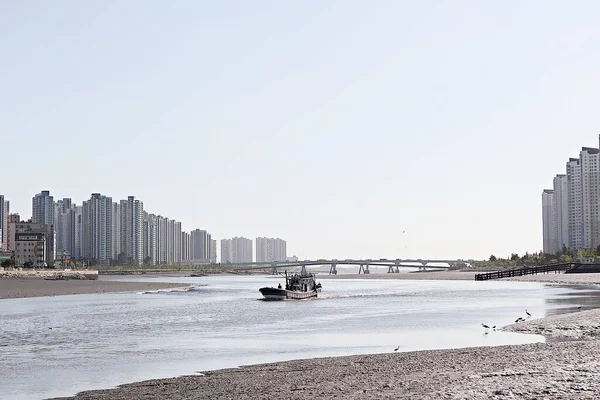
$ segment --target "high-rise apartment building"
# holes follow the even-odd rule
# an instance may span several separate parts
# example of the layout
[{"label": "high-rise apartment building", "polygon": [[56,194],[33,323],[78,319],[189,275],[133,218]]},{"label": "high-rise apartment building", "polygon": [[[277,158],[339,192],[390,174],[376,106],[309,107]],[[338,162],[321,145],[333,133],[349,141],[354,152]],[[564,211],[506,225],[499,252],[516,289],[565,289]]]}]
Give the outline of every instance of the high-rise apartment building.
[{"label": "high-rise apartment building", "polygon": [[84,202],[82,208],[83,241],[82,246],[82,254],[84,259],[89,262],[96,262],[102,264],[108,265],[111,259],[113,242],[112,233],[113,216],[112,215],[112,198],[94,192],[89,200]]},{"label": "high-rise apartment building", "polygon": [[142,265],[144,256],[143,231],[143,203],[132,196],[128,196],[127,200],[121,200],[120,205],[120,236],[121,252],[124,253],[128,263],[130,262],[135,265]]},{"label": "high-rise apartment building", "polygon": [[286,241],[278,238],[262,238],[258,237],[260,238],[256,238],[256,262],[263,262],[286,261],[287,257]]},{"label": "high-rise apartment building", "polygon": [[54,203],[53,196],[51,196],[49,191],[42,191],[34,196],[32,199],[32,222],[50,225],[55,225],[54,216]]},{"label": "high-rise apartment building", "polygon": [[563,174],[558,174],[553,181],[554,203],[555,233],[556,247],[558,251],[569,247],[568,205],[568,185],[567,176]]},{"label": "high-rise apartment building", "polygon": [[191,247],[190,238],[191,240],[190,235],[188,232],[182,232],[181,237],[181,253],[182,251],[181,257],[183,262],[185,262],[191,259],[190,252],[190,245]]},{"label": "high-rise apartment building", "polygon": [[147,263],[151,265],[158,265],[158,235],[157,216],[153,214],[149,214],[144,211],[144,241],[144,258],[145,262],[148,261]]},{"label": "high-rise apartment building", "polygon": [[74,232],[74,252],[71,256],[71,260],[81,260],[83,257],[82,248],[84,239],[83,220],[83,206],[74,206],[74,217],[75,221]]},{"label": "high-rise apartment building", "polygon": [[55,203],[54,215],[56,238],[56,253],[63,259],[74,259],[75,251],[75,239],[76,217],[75,207],[70,198],[65,198]]},{"label": "high-rise apartment building", "polygon": [[579,158],[570,158],[566,164],[566,174],[558,174],[553,181],[553,189],[544,191],[542,195],[543,234],[544,252],[555,253],[561,251],[566,247],[576,250],[581,249],[596,249],[600,244],[600,152],[598,148],[583,147],[579,154]]},{"label": "high-rise apartment building", "polygon": [[555,220],[556,222],[555,213],[554,194],[553,190],[547,189],[542,192],[542,211],[543,233],[543,249],[544,253],[553,254],[557,251],[555,233],[556,233]]},{"label": "high-rise apartment building", "polygon": [[8,217],[10,213],[10,206],[9,201],[5,200],[4,195],[0,195],[0,250],[8,250]]},{"label": "high-rise apartment building", "polygon": [[174,253],[174,263],[180,264],[183,260],[182,259],[182,226],[180,221],[174,221],[173,243]]},{"label": "high-rise apartment building", "polygon": [[215,256],[212,256],[213,250],[213,245],[211,236],[208,232],[204,230],[196,229],[190,233],[191,238],[190,241],[190,259],[201,263],[205,263],[212,262]]},{"label": "high-rise apartment building", "polygon": [[221,241],[220,254],[220,262],[223,264],[233,263],[232,244],[232,239],[222,239]]},{"label": "high-rise apartment building", "polygon": [[253,257],[252,241],[253,240],[241,237],[233,237],[235,238],[221,240],[221,263],[238,263],[253,262]]},{"label": "high-rise apartment building", "polygon": [[216,264],[217,260],[217,242],[215,239],[211,239],[210,242],[210,252],[209,257],[210,263],[215,264]]},{"label": "high-rise apartment building", "polygon": [[581,197],[583,216],[583,248],[589,249],[594,248],[600,244],[600,232],[599,228],[600,220],[600,216],[598,212],[599,191],[598,182],[600,154],[600,150],[595,148],[590,148],[584,147],[580,153],[581,179]]},{"label": "high-rise apartment building", "polygon": [[570,158],[566,166],[568,201],[568,227],[569,247],[575,249],[579,249],[583,248],[583,214],[581,198],[581,169],[580,160],[577,158]]},{"label": "high-rise apartment building", "polygon": [[122,220],[121,213],[121,207],[120,203],[113,202],[111,206],[112,210],[111,233],[112,246],[111,247],[111,259],[113,262],[118,262],[119,258],[122,254],[121,241],[121,224]]}]

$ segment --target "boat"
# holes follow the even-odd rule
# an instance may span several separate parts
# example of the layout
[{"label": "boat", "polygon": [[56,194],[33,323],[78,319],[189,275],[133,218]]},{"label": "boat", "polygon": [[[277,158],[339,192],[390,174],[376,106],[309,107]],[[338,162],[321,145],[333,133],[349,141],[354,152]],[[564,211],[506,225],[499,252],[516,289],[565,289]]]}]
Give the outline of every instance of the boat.
[{"label": "boat", "polygon": [[293,299],[298,300],[316,297],[321,290],[321,284],[315,282],[315,274],[307,273],[305,267],[303,266],[301,273],[288,276],[287,271],[285,271],[286,284],[284,289],[280,283],[277,288],[269,287],[264,287],[259,289],[265,300],[280,300]]}]

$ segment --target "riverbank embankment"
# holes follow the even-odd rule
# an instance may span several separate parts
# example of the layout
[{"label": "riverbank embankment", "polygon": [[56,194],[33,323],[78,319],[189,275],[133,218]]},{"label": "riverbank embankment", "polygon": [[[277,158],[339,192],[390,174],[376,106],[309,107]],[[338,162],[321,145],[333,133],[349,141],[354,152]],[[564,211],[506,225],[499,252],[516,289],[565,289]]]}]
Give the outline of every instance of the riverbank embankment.
[{"label": "riverbank embankment", "polygon": [[114,389],[83,392],[70,399],[128,399],[133,398],[156,399],[169,398],[186,399],[249,399],[276,398],[282,400],[311,399],[474,399],[600,399],[600,383],[597,379],[597,372],[600,366],[600,343],[596,335],[600,310],[590,310],[534,320],[505,327],[508,331],[527,333],[542,333],[551,338],[547,343],[396,353],[302,360],[241,367],[176,378],[153,380],[124,385]]}]

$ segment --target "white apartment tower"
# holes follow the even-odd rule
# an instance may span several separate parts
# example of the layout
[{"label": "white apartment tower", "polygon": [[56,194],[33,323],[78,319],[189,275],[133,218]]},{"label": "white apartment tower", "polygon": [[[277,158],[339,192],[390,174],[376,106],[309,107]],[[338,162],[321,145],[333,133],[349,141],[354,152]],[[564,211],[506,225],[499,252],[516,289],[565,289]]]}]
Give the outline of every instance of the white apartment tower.
[{"label": "white apartment tower", "polygon": [[258,237],[260,238],[256,238],[256,262],[263,262],[286,261],[287,257],[286,241],[278,238],[262,238]]},{"label": "white apartment tower", "polygon": [[222,239],[221,241],[220,256],[221,263],[224,264],[233,263],[232,244],[232,239]]},{"label": "white apartment tower", "polygon": [[238,263],[253,262],[253,257],[252,241],[253,240],[241,237],[233,237],[235,238],[221,240],[221,263]]},{"label": "white apartment tower", "polygon": [[136,265],[142,265],[144,256],[143,235],[143,203],[132,196],[128,196],[127,200],[121,200],[120,205],[120,234],[121,252],[124,253],[128,261]]},{"label": "white apartment tower", "polygon": [[568,229],[569,247],[575,249],[579,249],[583,248],[583,215],[581,197],[581,173],[580,160],[577,158],[570,158],[566,165],[567,178],[568,206]]},{"label": "white apartment tower", "polygon": [[555,234],[556,246],[557,250],[561,250],[564,248],[568,248],[570,243],[569,238],[568,200],[568,183],[566,175],[562,174],[563,175],[556,175],[553,181],[554,203],[555,229],[556,230]]},{"label": "white apartment tower", "polygon": [[589,249],[597,247],[600,243],[600,229],[599,231],[600,216],[598,212],[599,191],[598,180],[598,170],[600,158],[600,150],[593,148],[588,148],[584,147],[580,153],[581,183],[581,198],[583,218],[583,248]]},{"label": "white apartment tower", "polygon": [[183,262],[190,260],[190,234],[187,232],[182,232],[181,235],[181,257]]},{"label": "white apartment tower", "polygon": [[107,265],[109,264],[112,251],[112,239],[111,235],[112,231],[112,199],[98,193],[93,193],[90,200],[83,202],[82,213],[83,239],[82,248],[82,254],[84,259]]}]

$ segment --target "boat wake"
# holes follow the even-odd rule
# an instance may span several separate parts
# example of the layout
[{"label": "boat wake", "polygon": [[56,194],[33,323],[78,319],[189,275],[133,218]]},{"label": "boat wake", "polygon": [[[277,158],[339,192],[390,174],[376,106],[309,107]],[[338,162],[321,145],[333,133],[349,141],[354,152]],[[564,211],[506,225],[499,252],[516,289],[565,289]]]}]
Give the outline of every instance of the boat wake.
[{"label": "boat wake", "polygon": [[388,292],[379,292],[377,293],[329,293],[320,295],[318,298],[322,300],[327,299],[332,299],[355,298],[366,298],[389,297],[418,297],[421,293],[413,292],[408,293]]},{"label": "boat wake", "polygon": [[201,287],[195,286],[187,286],[185,287],[180,287],[164,289],[153,290],[141,292],[138,294],[176,294],[192,292],[199,291]]}]

